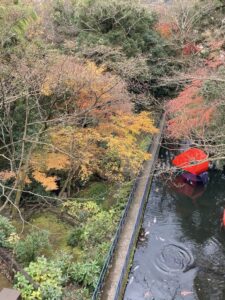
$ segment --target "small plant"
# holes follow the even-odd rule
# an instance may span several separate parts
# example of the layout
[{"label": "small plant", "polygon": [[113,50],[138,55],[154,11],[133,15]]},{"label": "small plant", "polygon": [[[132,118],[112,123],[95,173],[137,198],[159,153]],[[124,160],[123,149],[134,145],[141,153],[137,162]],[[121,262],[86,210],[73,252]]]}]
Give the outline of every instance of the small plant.
[{"label": "small plant", "polygon": [[97,262],[98,261],[92,260],[94,261],[83,263],[73,263],[70,269],[70,276],[71,280],[79,284],[81,284],[91,289],[94,289],[97,283],[99,275],[101,270]]},{"label": "small plant", "polygon": [[84,231],[80,228],[78,228],[73,231],[71,233],[68,238],[67,244],[72,247],[74,247],[78,246],[83,232]]},{"label": "small plant", "polygon": [[115,233],[116,226],[116,222],[114,221],[115,217],[115,212],[112,210],[108,211],[102,211],[97,214],[88,220],[88,221],[84,227],[84,232],[82,236],[82,246],[87,248],[91,246],[94,247],[98,246],[101,243],[105,241],[111,241],[113,234],[114,231]]},{"label": "small plant", "polygon": [[15,249],[15,253],[18,260],[20,262],[24,264],[28,264],[32,261],[33,261],[39,256],[46,250],[50,248],[49,239],[49,233],[46,231],[34,231],[27,235],[27,236],[25,240],[21,240],[16,244]]},{"label": "small plant", "polygon": [[16,283],[14,287],[21,291],[24,300],[62,300],[62,272],[60,268],[56,265],[54,261],[47,261],[47,259],[43,257],[39,257],[36,262],[32,262],[25,270],[31,277],[40,287],[36,290],[34,288],[21,273],[17,273],[15,277]]},{"label": "small plant", "polygon": [[0,215],[0,246],[3,247],[12,247],[13,243],[12,241],[12,237],[16,235],[16,230],[15,228],[10,222],[7,218]]},{"label": "small plant", "polygon": [[77,291],[77,288],[75,293],[74,290],[69,290],[64,293],[63,298],[63,299],[68,300],[90,300],[91,297],[88,289],[86,288],[81,288],[83,289],[78,289]]},{"label": "small plant", "polygon": [[71,261],[72,263],[73,256],[67,253],[62,251],[63,252],[59,252],[59,253],[54,261],[55,262],[55,266],[59,268],[62,272],[62,283],[65,284],[69,279],[69,270],[71,266]]}]

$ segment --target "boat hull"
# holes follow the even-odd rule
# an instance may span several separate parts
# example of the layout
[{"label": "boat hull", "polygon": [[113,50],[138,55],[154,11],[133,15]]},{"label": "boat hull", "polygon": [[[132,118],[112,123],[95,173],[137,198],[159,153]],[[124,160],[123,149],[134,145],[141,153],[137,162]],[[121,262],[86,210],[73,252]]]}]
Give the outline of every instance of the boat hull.
[{"label": "boat hull", "polygon": [[181,176],[190,184],[193,185],[197,184],[201,184],[206,185],[208,183],[209,179],[208,172],[204,172],[198,175],[195,175],[188,172],[183,172]]}]

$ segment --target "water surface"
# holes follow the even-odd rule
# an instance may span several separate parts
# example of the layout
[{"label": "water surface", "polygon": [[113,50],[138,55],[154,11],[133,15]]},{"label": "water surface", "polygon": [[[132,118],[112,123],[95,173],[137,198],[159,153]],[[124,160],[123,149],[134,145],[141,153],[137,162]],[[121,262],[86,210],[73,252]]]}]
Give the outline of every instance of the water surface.
[{"label": "water surface", "polygon": [[171,182],[164,177],[160,176],[155,177],[145,213],[142,230],[140,236],[124,297],[124,300],[139,300],[143,299],[158,300],[186,299],[213,300],[225,300],[225,231],[221,231],[219,219],[220,215],[220,207],[225,204],[225,180],[220,171],[210,171],[210,181],[207,187],[193,187],[182,182],[182,179],[176,178],[175,184]]}]

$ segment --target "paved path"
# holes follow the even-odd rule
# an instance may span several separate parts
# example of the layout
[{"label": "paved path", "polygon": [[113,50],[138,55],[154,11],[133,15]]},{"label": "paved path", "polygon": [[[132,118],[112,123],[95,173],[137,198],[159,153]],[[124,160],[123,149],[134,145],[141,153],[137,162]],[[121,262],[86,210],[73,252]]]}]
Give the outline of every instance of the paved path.
[{"label": "paved path", "polygon": [[[112,262],[112,267],[111,267],[106,280],[101,297],[101,300],[115,300],[115,295],[120,278],[120,275],[125,264],[126,257],[132,237],[134,230],[134,228],[142,202],[145,193],[146,185],[148,189],[150,189],[151,181],[153,175],[154,169],[154,165],[159,149],[159,145],[161,141],[161,136],[165,121],[164,116],[161,122],[159,134],[155,137],[154,141],[150,150],[151,154],[151,159],[145,162],[143,172],[134,196],[134,198],[129,211],[126,222],[123,228]],[[149,174],[152,174],[150,178],[149,179]]]}]

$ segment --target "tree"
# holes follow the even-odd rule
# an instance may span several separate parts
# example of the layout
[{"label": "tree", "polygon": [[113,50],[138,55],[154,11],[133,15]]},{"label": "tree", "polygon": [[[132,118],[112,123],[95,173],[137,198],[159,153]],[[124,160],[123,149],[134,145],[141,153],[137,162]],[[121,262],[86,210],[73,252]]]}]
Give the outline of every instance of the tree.
[{"label": "tree", "polygon": [[157,20],[156,12],[149,10],[139,2],[132,0],[128,0],[124,1],[120,0],[106,1],[99,0],[95,1],[67,1],[59,1],[55,3],[53,15],[56,32],[60,29],[60,33],[62,37],[63,45],[68,52],[77,53],[82,57],[88,58],[93,61],[98,65],[102,64],[110,71],[112,71],[121,76],[128,84],[128,89],[134,96],[134,100],[136,104],[136,109],[140,111],[143,107],[148,109],[155,104],[155,96],[163,98],[175,87],[165,87],[158,89],[157,84],[160,77],[166,74],[171,74],[173,70],[181,66],[174,58],[176,52],[169,41],[165,41],[156,30]]},{"label": "tree", "polygon": [[[136,173],[138,168],[145,157],[143,152],[136,145],[135,135],[141,132],[152,133],[156,130],[147,115],[133,116],[129,95],[124,82],[117,76],[106,73],[103,67],[98,67],[90,62],[83,63],[75,58],[68,56],[54,55],[39,60],[37,64],[26,59],[20,60],[15,59],[5,68],[7,76],[14,67],[10,81],[4,73],[1,92],[3,96],[1,116],[1,155],[6,166],[4,174],[11,172],[15,179],[3,194],[16,210],[19,208],[20,202],[25,186],[35,180],[43,185],[44,189],[48,191],[57,189],[55,172],[62,177],[63,186],[60,195],[61,197],[66,189],[69,195],[73,183],[86,182],[93,173],[110,180],[121,179]],[[110,167],[117,167],[114,176]],[[120,118],[122,123],[115,122],[116,118]],[[127,137],[127,144],[121,141]],[[42,157],[43,149],[47,155]],[[13,95],[18,88],[18,94]],[[112,123],[110,128],[108,122]],[[121,154],[117,152],[121,149]]]}]

